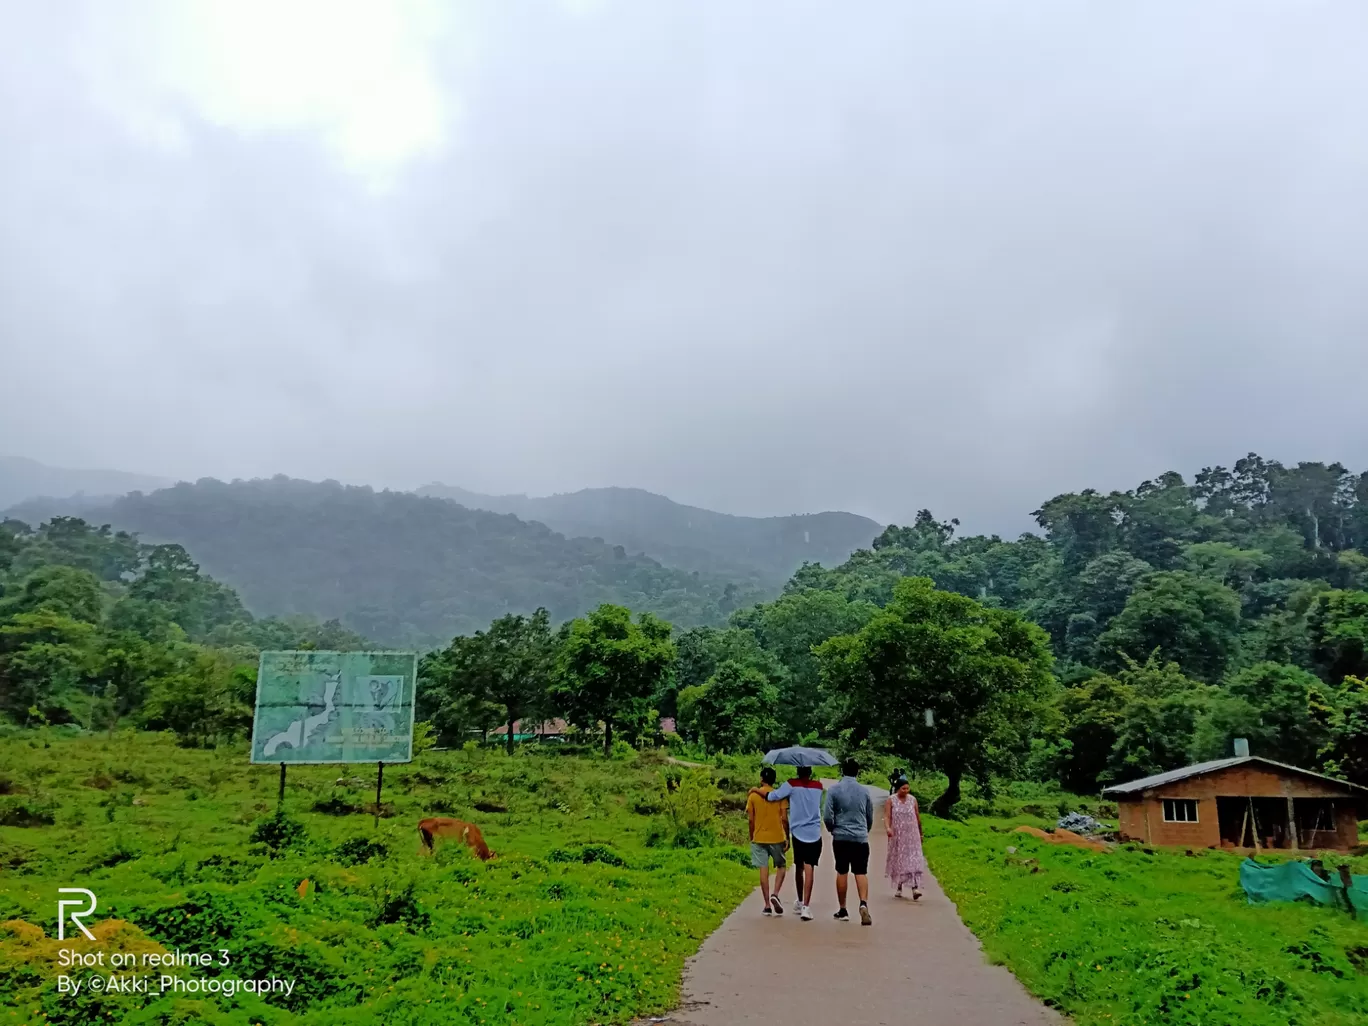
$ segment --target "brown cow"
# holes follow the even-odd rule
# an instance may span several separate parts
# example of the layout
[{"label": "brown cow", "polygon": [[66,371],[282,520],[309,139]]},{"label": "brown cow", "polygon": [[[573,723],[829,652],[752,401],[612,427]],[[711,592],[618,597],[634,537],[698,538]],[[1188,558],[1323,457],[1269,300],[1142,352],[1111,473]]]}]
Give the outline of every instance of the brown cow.
[{"label": "brown cow", "polygon": [[475,824],[447,817],[435,817],[422,820],[418,825],[423,847],[431,854],[434,850],[435,837],[458,837],[469,846],[473,854],[482,861],[487,861],[495,857],[495,853],[489,849],[479,828]]}]

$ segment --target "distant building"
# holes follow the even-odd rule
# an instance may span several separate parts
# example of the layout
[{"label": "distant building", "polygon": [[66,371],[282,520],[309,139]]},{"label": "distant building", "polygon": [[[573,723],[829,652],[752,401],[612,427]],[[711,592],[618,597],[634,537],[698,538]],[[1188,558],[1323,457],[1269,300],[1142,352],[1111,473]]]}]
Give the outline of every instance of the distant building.
[{"label": "distant building", "polygon": [[1248,754],[1202,763],[1105,788],[1103,794],[1118,801],[1119,831],[1123,838],[1159,845],[1291,850],[1348,849],[1358,845],[1358,818],[1368,806],[1368,788]]},{"label": "distant building", "polygon": [[[514,740],[530,740],[538,738],[559,738],[565,735],[568,725],[564,719],[554,719],[539,723],[521,720],[513,721]],[[490,739],[506,740],[507,724],[489,730]]]},{"label": "distant building", "polygon": [[[539,723],[519,720],[514,722],[514,740],[555,739],[564,738],[568,729],[568,722],[562,719],[553,719]],[[506,740],[507,724],[489,730],[488,735],[490,740]],[[659,723],[660,733],[672,733],[676,730],[675,720],[671,718],[662,718]]]}]

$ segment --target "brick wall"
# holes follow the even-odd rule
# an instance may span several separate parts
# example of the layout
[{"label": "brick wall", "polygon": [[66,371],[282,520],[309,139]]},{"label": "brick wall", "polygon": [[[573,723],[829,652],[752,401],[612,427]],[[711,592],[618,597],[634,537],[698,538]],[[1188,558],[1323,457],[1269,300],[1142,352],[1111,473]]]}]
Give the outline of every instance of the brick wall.
[{"label": "brick wall", "polygon": [[[1171,783],[1130,798],[1118,796],[1119,832],[1123,838],[1155,844],[1192,847],[1214,847],[1221,843],[1216,797],[1332,798],[1336,800],[1336,832],[1321,831],[1315,842],[1330,847],[1350,848],[1357,844],[1357,801],[1332,782],[1290,774],[1284,775],[1257,765],[1244,765]],[[1198,822],[1164,822],[1162,801],[1166,798],[1192,798],[1198,802]]]}]

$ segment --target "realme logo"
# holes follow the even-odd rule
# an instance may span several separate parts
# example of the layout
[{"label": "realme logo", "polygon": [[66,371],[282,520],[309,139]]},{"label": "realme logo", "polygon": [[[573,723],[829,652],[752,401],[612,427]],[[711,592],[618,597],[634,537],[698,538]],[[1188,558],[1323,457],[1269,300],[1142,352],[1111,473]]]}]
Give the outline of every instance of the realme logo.
[{"label": "realme logo", "polygon": [[[58,940],[65,940],[65,927],[67,917],[75,925],[86,938],[92,941],[96,939],[80,919],[94,913],[97,906],[97,897],[92,891],[82,888],[59,888],[59,894],[71,894],[84,896],[81,898],[64,900],[59,898],[57,903],[58,911]],[[68,911],[68,909],[79,909],[79,911]]]}]

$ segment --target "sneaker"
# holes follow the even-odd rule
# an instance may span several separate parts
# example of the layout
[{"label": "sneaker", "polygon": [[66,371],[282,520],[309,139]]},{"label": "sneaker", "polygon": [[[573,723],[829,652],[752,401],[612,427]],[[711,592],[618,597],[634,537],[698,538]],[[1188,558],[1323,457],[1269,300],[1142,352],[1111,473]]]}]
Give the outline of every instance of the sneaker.
[{"label": "sneaker", "polygon": [[844,908],[842,908],[833,914],[833,918],[838,921],[843,922],[849,921],[849,912]]},{"label": "sneaker", "polygon": [[762,914],[767,917],[773,915],[771,908],[767,904],[763,910]]},{"label": "sneaker", "polygon": [[795,900],[793,907],[794,914],[801,916],[804,909],[804,906],[801,900]]},{"label": "sneaker", "polygon": [[770,899],[770,903],[773,909],[774,915],[784,915],[784,909],[780,898],[776,895],[772,895]]},{"label": "sneaker", "polygon": [[914,889],[912,893],[912,897],[914,901],[918,901],[922,896],[922,892],[918,889]]},{"label": "sneaker", "polygon": [[872,926],[872,919],[867,905],[861,903],[859,910],[862,925],[867,926]]},{"label": "sneaker", "polygon": [[801,920],[810,921],[814,918],[811,910],[807,905],[803,905],[800,914],[799,912]]}]

